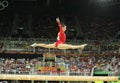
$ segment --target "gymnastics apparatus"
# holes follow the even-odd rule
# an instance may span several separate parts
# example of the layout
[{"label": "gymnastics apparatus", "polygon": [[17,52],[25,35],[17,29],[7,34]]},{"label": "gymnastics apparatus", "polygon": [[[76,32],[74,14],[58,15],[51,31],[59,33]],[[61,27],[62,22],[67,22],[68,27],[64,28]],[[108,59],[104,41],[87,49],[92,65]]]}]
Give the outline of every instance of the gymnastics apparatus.
[{"label": "gymnastics apparatus", "polygon": [[77,45],[66,44],[65,41],[66,43],[66,34],[65,33],[66,29],[66,25],[62,24],[61,23],[59,18],[56,18],[57,24],[58,22],[59,30],[57,40],[55,43],[50,44],[38,43],[39,44],[35,43],[30,46],[33,47],[40,47],[47,48],[51,49],[49,48],[60,49],[65,49],[63,50],[70,49],[79,49],[83,50],[84,48],[87,44]]}]

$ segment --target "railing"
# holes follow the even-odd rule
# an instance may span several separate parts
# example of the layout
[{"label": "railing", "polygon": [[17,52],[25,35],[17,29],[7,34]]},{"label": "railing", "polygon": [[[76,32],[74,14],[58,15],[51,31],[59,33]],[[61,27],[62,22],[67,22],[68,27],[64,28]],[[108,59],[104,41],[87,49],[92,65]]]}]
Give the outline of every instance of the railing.
[{"label": "railing", "polygon": [[[14,41],[23,42],[34,42],[32,43],[37,42],[51,43],[50,42],[52,43],[56,41],[56,39],[40,38],[0,38],[0,41],[4,41],[2,42],[7,41],[5,42],[10,41],[16,42]],[[107,44],[105,43],[109,44],[108,43],[110,44],[113,43],[118,44],[120,41],[120,39],[115,40],[111,39],[112,40],[76,40],[78,39],[72,40],[68,39],[67,42],[70,43],[85,43],[92,44],[97,42]]]},{"label": "railing", "polygon": [[54,76],[91,76],[91,72],[67,72],[69,71],[63,72],[28,72],[30,71],[22,73],[16,72],[10,72],[6,73],[2,72],[0,74],[7,74],[20,75],[41,75]]},{"label": "railing", "polygon": [[[17,72],[13,71],[15,72],[10,72],[4,73],[6,72],[0,72],[0,74],[7,74],[20,75],[42,75],[55,76],[92,76],[93,74],[92,73],[94,72],[68,72],[70,71],[61,72],[57,71],[57,72],[48,71],[44,72],[40,72],[34,71],[35,72],[31,71],[33,72],[29,71],[21,72]],[[110,72],[109,71],[108,76],[116,76],[118,75],[114,72]]]},{"label": "railing", "polygon": [[[40,39],[35,38],[37,39],[31,38],[23,39],[19,39],[9,38],[11,39],[7,38],[3,38],[5,39],[0,39],[0,42],[4,42],[6,45],[10,45],[13,44],[11,45],[16,44],[30,45],[36,42],[37,43],[53,43],[57,40],[55,39],[44,39],[38,38]],[[116,45],[120,46],[119,44],[120,40],[103,40],[99,41],[95,40],[78,40],[80,41],[76,40],[67,40],[67,42],[65,43],[72,44],[80,44],[87,43],[89,47],[90,46],[94,46],[96,43],[97,42],[101,44],[99,45]]]}]

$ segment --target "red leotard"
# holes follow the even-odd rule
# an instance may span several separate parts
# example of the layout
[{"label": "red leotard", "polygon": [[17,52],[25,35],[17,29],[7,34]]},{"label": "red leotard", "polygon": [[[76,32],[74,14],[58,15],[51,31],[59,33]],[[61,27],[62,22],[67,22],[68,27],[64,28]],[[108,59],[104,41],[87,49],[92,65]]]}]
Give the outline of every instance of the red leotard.
[{"label": "red leotard", "polygon": [[58,37],[59,35],[59,41],[58,39],[55,44],[56,48],[59,44],[64,44],[66,40],[66,35],[62,27],[62,24],[59,22],[58,21],[59,31],[60,29],[59,33]]}]

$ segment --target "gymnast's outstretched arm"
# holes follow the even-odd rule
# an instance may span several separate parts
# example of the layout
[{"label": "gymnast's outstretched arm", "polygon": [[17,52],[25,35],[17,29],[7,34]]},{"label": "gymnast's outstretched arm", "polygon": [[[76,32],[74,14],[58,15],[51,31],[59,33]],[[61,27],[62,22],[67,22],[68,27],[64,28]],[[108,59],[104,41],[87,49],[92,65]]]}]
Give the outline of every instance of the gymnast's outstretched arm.
[{"label": "gymnast's outstretched arm", "polygon": [[61,33],[59,34],[64,33],[62,26],[62,25],[59,18],[56,18],[56,20],[58,24],[60,32]]}]

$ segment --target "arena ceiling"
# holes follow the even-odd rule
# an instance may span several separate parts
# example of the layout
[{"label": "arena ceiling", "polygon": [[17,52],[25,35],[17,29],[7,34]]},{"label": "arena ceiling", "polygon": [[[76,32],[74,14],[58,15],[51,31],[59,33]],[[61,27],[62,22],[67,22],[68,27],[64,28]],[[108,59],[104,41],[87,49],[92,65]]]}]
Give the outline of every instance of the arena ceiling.
[{"label": "arena ceiling", "polygon": [[80,10],[84,10],[82,9],[87,8],[88,4],[88,0],[73,0],[75,1],[71,0],[12,0],[10,1],[9,2],[9,6],[8,8],[12,10],[18,11],[23,10],[27,10],[27,11],[31,10],[30,11],[34,10],[35,12],[35,10],[38,11],[44,11],[42,12],[46,11],[57,12],[55,11],[66,12],[76,12]]},{"label": "arena ceiling", "polygon": [[[9,4],[9,6],[5,9],[7,10],[11,12],[11,11],[16,12],[23,11],[28,13],[31,12],[47,13],[72,13],[77,14],[75,13],[83,14],[96,13],[94,14],[98,13],[99,15],[99,10],[103,10],[102,12],[100,11],[100,14],[104,12],[108,12],[109,11],[115,13],[113,12],[117,12],[119,11],[120,13],[120,7],[119,2],[111,2],[114,0],[8,0]],[[111,6],[115,6],[116,7],[111,7]],[[118,1],[120,0],[115,0]]]}]

